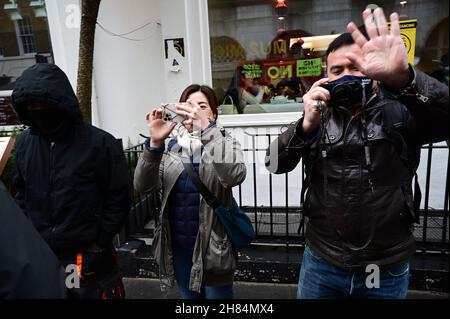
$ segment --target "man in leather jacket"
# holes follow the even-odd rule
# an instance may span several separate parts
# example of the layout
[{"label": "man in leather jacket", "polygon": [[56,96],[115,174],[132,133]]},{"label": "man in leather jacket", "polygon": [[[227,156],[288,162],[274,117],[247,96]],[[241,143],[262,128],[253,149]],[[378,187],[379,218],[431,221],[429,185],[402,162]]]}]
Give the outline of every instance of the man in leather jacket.
[{"label": "man in leather jacket", "polygon": [[363,13],[368,40],[352,22],[347,26],[349,33],[344,33],[332,42],[327,51],[327,67],[328,77],[317,81],[304,96],[304,116],[272,143],[267,151],[266,166],[270,172],[280,174],[293,170],[302,157],[306,164],[304,213],[307,218],[306,233],[306,247],[300,272],[298,298],[406,298],[409,280],[409,260],[415,251],[414,237],[412,232],[418,206],[412,195],[412,179],[419,164],[421,144],[448,140],[448,87],[440,83],[409,65],[404,45],[399,32],[398,14],[394,13],[390,18],[392,26],[389,32],[382,8],[378,8],[373,12],[367,9]]}]

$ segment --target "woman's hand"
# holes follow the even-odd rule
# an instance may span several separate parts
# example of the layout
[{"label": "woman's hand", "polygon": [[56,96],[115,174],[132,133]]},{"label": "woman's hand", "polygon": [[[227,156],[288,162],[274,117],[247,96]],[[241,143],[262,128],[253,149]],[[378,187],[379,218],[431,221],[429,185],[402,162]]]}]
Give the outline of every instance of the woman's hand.
[{"label": "woman's hand", "polygon": [[177,124],[178,123],[172,122],[167,122],[163,120],[163,108],[158,108],[146,114],[146,119],[149,130],[150,136],[151,137],[150,144],[151,147],[159,147],[163,144],[165,140],[170,134]]},{"label": "woman's hand", "polygon": [[194,131],[200,129],[206,129],[210,124],[210,109],[205,110],[201,108],[199,104],[194,100],[188,99],[185,104],[177,105],[177,109],[176,113],[183,116],[186,116],[188,119],[183,122],[184,125],[193,125]]},{"label": "woman's hand", "polygon": [[320,123],[320,113],[318,107],[318,105],[320,102],[323,108],[323,112],[326,112],[328,102],[330,98],[330,92],[319,85],[328,82],[328,78],[324,78],[314,83],[311,88],[303,97],[304,106],[304,110],[303,131],[307,134],[311,133]]}]

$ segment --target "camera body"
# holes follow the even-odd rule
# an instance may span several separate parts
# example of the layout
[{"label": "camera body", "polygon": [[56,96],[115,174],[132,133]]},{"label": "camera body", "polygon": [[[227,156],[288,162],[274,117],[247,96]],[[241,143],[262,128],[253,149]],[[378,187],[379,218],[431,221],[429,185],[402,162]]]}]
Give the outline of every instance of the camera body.
[{"label": "camera body", "polygon": [[331,96],[330,103],[335,106],[342,106],[346,107],[358,104],[362,102],[362,96],[363,88],[360,81],[354,80],[347,81],[335,83],[327,83],[320,85],[329,91]]},{"label": "camera body", "polygon": [[177,103],[167,103],[163,105],[162,104],[163,112],[163,120],[167,122],[172,122],[179,123],[185,121],[187,118],[185,116],[179,115],[176,111]]}]

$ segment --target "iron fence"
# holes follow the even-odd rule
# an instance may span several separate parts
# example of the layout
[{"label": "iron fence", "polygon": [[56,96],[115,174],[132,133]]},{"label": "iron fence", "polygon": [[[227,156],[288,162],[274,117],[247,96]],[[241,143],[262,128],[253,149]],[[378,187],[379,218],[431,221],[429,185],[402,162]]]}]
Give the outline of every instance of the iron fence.
[{"label": "iron fence", "polygon": [[[300,172],[284,173],[284,205],[274,205],[274,195],[273,174],[268,174],[268,184],[269,192],[268,205],[261,205],[258,196],[260,191],[257,170],[259,170],[257,157],[260,152],[266,152],[266,147],[257,147],[256,138],[262,138],[267,139],[267,147],[279,134],[250,134],[251,147],[243,149],[244,153],[251,156],[252,162],[249,166],[252,173],[252,194],[244,194],[253,197],[253,205],[243,205],[243,188],[240,184],[235,191],[240,206],[250,217],[254,224],[257,236],[254,242],[259,243],[289,245],[304,244],[305,224],[299,197],[297,206],[289,203],[290,174],[299,174],[295,177],[304,180],[304,166],[302,162]],[[444,145],[442,143],[425,145],[421,148],[427,152],[426,159],[422,158],[422,163],[425,159],[425,176],[418,176],[425,180],[425,188],[422,184],[422,204],[420,212],[420,223],[415,225],[414,233],[418,250],[424,252],[449,252],[449,227],[448,223],[449,201],[449,148],[448,143]],[[152,227],[142,228],[143,215],[146,223],[150,217],[159,214],[155,212],[157,196],[153,194],[143,195],[135,193],[133,206],[130,216],[130,221],[128,226],[127,235],[137,237],[142,236],[152,237]],[[446,152],[445,185],[443,207],[435,208],[430,206],[431,174],[433,167],[433,154],[438,150]],[[124,151],[133,175],[138,158],[144,149],[144,144],[139,144]],[[131,225],[142,225],[137,228]]]}]

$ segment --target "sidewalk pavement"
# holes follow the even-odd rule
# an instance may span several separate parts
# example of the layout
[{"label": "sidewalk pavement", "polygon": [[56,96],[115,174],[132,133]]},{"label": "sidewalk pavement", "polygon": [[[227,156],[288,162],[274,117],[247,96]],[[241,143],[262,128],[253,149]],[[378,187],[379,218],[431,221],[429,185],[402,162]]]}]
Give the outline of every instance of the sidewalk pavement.
[{"label": "sidewalk pavement", "polygon": [[[297,285],[293,284],[282,284],[260,283],[236,281],[234,287],[235,299],[295,299],[296,295]],[[180,297],[176,288],[171,290],[166,296],[160,292],[159,279],[143,278],[124,278],[124,285],[127,299],[162,299],[166,298],[173,299],[179,299]],[[410,290],[408,293],[408,299],[449,299],[449,295],[450,294],[430,291],[426,291]]]}]

